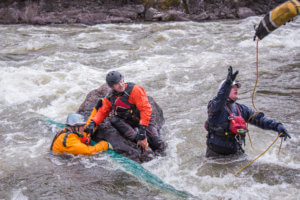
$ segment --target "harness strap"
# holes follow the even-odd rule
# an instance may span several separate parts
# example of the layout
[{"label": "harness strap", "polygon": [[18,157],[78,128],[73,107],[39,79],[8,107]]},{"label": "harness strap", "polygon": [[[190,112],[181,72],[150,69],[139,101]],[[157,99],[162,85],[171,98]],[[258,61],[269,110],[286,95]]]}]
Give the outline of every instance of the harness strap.
[{"label": "harness strap", "polygon": [[[226,107],[226,109],[230,115],[233,115],[233,113],[228,106],[229,105],[225,105]],[[238,104],[235,104],[236,110],[237,108],[238,116],[241,116],[241,113],[238,106],[236,105]]]},{"label": "harness strap", "polygon": [[72,133],[77,135],[79,137],[84,137],[84,135],[77,132],[74,132],[66,129],[62,129],[64,130],[59,131],[55,136],[50,147],[50,151],[53,151],[53,145],[58,136],[65,133],[67,134],[64,136],[63,142],[63,146],[66,147],[66,143],[68,135],[72,134]]},{"label": "harness strap", "polygon": [[65,129],[62,130],[56,133],[55,137],[54,138],[50,147],[50,151],[53,151],[53,145],[58,136],[64,133],[67,133],[69,131]]},{"label": "harness strap", "polygon": [[68,135],[73,134],[75,134],[79,137],[84,137],[84,135],[77,132],[73,132],[69,131],[65,134],[63,141],[63,146],[66,147],[66,142]]}]

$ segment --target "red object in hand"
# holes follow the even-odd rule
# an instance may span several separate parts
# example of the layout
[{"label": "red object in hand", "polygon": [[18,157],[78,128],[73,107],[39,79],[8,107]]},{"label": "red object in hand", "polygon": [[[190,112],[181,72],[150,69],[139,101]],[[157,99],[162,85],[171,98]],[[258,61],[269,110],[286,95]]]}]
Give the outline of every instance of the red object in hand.
[{"label": "red object in hand", "polygon": [[139,140],[137,143],[142,149],[146,151],[149,145],[148,144],[147,139],[143,139],[145,140]]}]

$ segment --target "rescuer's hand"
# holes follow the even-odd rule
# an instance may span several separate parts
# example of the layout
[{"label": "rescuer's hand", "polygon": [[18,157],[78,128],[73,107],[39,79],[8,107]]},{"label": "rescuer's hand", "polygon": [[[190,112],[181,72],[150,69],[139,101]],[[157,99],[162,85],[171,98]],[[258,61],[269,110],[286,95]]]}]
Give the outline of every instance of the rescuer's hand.
[{"label": "rescuer's hand", "polygon": [[146,126],[140,125],[137,132],[136,138],[137,142],[139,140],[144,140],[146,137],[146,131],[147,127]]},{"label": "rescuer's hand", "polygon": [[113,150],[113,146],[108,142],[108,148],[109,150]]},{"label": "rescuer's hand", "polygon": [[283,133],[279,136],[282,137],[284,137],[284,140],[286,140],[288,136],[288,138],[292,138],[291,137],[288,133],[284,126],[281,124],[279,124],[277,128],[278,134]]},{"label": "rescuer's hand", "polygon": [[226,83],[231,85],[236,78],[236,77],[239,72],[239,71],[234,72],[234,75],[233,73],[232,66],[229,66],[228,68],[228,72],[226,80]]},{"label": "rescuer's hand", "polygon": [[94,132],[94,128],[96,127],[96,123],[92,120],[89,124],[85,129],[84,132],[85,132],[89,134],[92,136]]}]

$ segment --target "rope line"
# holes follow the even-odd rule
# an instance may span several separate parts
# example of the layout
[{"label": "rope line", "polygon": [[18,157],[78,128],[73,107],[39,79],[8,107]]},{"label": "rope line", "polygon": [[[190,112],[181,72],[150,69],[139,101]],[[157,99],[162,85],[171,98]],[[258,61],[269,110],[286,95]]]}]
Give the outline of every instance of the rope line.
[{"label": "rope line", "polygon": [[283,141],[284,138],[282,137],[280,145],[278,152],[278,155],[280,155],[280,153]]},{"label": "rope line", "polygon": [[239,174],[240,172],[249,166],[256,160],[266,153],[271,147],[278,139],[283,133],[284,132],[281,132],[272,143],[266,150],[254,159],[247,164],[245,165],[237,171],[236,170],[235,175]]},{"label": "rope line", "polygon": [[[247,128],[249,131],[248,126],[248,125],[250,121],[255,115],[259,113],[256,107],[255,108],[254,99],[255,92],[258,82],[258,45],[259,39],[257,39],[256,48],[256,80],[255,85],[253,89],[252,96],[252,102],[253,108],[254,108],[256,112],[250,116],[247,122]],[[251,138],[250,133],[248,130],[248,135],[249,141],[251,145],[251,146],[253,150],[253,144]]]},{"label": "rope line", "polygon": [[[254,100],[255,91],[258,83],[258,45],[259,39],[257,39],[256,48],[256,80],[255,85],[253,89],[252,96],[252,102],[253,108],[254,108],[256,112],[250,116],[247,122],[247,130],[248,128],[248,124],[253,117],[257,114],[259,113],[257,108],[255,107]],[[236,170],[235,175],[239,174],[240,172],[249,166],[255,161],[267,152],[271,147],[278,139],[283,133],[284,132],[281,132],[267,149],[262,153],[254,159],[247,164],[245,165],[237,171]],[[253,148],[252,141],[248,130],[248,135],[250,143],[251,143],[251,147]],[[278,152],[278,156],[280,153],[281,148],[283,140],[283,139],[282,137],[281,142]]]}]

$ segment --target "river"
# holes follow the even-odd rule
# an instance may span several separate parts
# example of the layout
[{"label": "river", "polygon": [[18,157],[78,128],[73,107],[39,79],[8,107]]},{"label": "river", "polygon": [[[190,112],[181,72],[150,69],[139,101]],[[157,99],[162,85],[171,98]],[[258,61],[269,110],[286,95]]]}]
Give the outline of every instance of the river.
[{"label": "river", "polygon": [[254,31],[253,25],[259,23],[261,17],[251,17],[243,20],[231,20],[201,23],[187,22],[128,24],[105,24],[92,26],[78,25],[55,25],[43,26],[21,25],[0,25],[0,121],[0,199],[179,199],[176,195],[167,193],[140,180],[124,170],[106,155],[101,153],[91,157],[76,156],[69,158],[56,157],[49,154],[49,147],[58,127],[45,122],[45,117],[64,123],[67,115],[76,111],[85,98],[88,92],[104,84],[106,73],[111,70],[119,70],[125,77],[125,81],[134,82],[144,87],[148,95],[152,96],[163,110],[166,122],[161,133],[168,144],[166,156],[157,158],[143,165],[146,169],[177,189],[183,190],[193,195],[195,199],[300,199],[300,136],[299,132],[300,122],[300,20],[296,20],[280,28],[259,42],[259,78],[255,98],[255,106],[267,116],[283,123],[293,138],[283,143],[280,155],[278,157],[279,141],[263,156],[235,177],[235,172],[265,150],[276,138],[277,132],[263,130],[250,125],[250,133],[253,143],[252,149],[247,136],[246,141],[246,156],[239,158],[210,160],[205,158],[206,142],[204,123],[207,117],[206,107],[209,100],[216,95],[220,82],[226,77],[228,65],[232,65],[234,70],[239,70],[238,78],[242,84],[239,96],[239,102],[252,107],[251,97],[256,78],[256,44],[253,40]]}]

